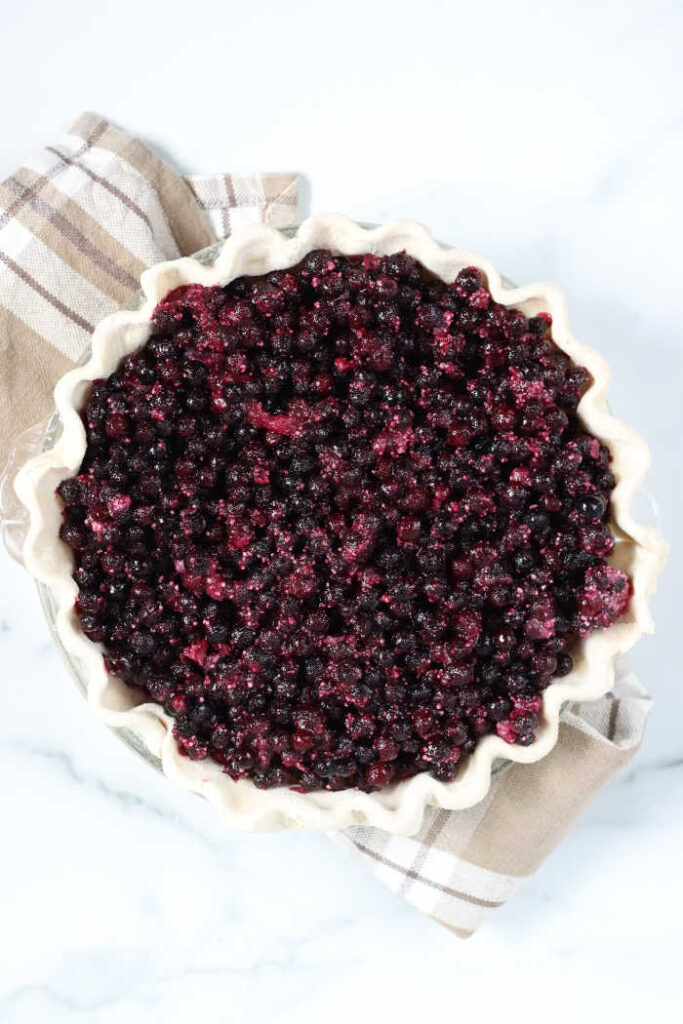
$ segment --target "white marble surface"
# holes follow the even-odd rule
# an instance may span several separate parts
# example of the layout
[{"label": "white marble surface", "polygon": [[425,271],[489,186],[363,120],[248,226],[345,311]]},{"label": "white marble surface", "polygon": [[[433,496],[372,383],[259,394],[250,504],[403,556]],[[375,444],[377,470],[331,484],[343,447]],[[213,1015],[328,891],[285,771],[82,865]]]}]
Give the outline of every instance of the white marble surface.
[{"label": "white marble surface", "polygon": [[681,496],[681,388],[683,359],[680,239],[683,228],[683,16],[678,0],[525,4],[423,3],[241,3],[167,0],[163,9],[123,0],[111,5],[23,0],[3,27],[3,119],[0,177],[90,107],[141,134],[187,171],[299,168],[308,175],[311,210],[338,209],[371,221],[404,214],[426,221],[440,237],[485,252],[518,282],[549,277],[565,287],[576,334],[603,349],[614,368],[612,406],[648,438],[656,456],[647,487],[657,498],[673,555],[655,604],[659,635],[641,644],[632,660],[657,700],[645,744],[630,772],[613,783],[533,880],[468,943],[460,942],[386,892],[322,835],[237,836],[224,832],[201,801],[175,791],[91,720],[50,644],[34,590],[22,571],[0,554],[0,816],[0,1020],[5,1024],[174,1024],[179,1021],[287,1024],[379,1019],[399,1023],[468,1013],[474,1020],[544,1021],[678,1019],[681,976],[683,741],[679,633],[683,549],[675,536]]}]

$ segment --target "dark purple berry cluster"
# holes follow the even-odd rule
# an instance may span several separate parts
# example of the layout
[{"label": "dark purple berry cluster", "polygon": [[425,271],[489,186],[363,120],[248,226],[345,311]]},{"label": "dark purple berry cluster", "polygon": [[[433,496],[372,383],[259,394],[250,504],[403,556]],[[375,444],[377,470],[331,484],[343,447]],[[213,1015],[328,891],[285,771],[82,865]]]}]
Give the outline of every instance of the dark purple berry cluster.
[{"label": "dark purple berry cluster", "polygon": [[293,786],[301,790],[376,789],[425,771],[448,782],[481,736],[495,732],[509,743],[532,744],[545,687],[572,668],[571,646],[596,629],[609,627],[629,605],[630,579],[605,561],[612,550],[609,499],[614,483],[608,450],[582,427],[575,410],[590,378],[551,341],[549,316],[528,317],[493,302],[482,273],[469,267],[446,285],[406,255],[343,257],[317,250],[289,271],[235,280],[225,288],[183,287],[156,307],[152,339],[106,380],[95,381],[83,414],[88,446],[79,474],[58,488],[65,507],[61,538],[74,550],[80,624],[88,637],[104,645],[107,668],[173,715],[178,745],[191,759],[213,758],[234,778],[250,777],[260,787]]}]

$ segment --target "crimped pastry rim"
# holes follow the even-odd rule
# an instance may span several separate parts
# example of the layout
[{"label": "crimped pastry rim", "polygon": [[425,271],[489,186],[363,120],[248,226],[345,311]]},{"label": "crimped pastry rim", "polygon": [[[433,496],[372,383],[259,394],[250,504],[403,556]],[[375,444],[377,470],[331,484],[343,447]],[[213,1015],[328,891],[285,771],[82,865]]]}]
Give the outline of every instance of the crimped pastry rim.
[{"label": "crimped pastry rim", "polygon": [[[31,459],[16,476],[15,489],[29,513],[29,528],[23,552],[27,570],[50,589],[57,605],[56,626],[63,647],[82,662],[88,681],[87,700],[96,715],[109,726],[131,730],[161,762],[163,772],[174,784],[208,798],[229,826],[245,831],[302,828],[324,830],[355,825],[377,826],[396,834],[412,835],[419,829],[427,805],[454,810],[473,806],[487,794],[495,761],[526,763],[538,761],[554,748],[563,703],[598,699],[612,687],[615,659],[654,627],[647,604],[666,556],[666,545],[654,529],[636,522],[631,511],[632,500],[650,464],[648,445],[606,408],[609,369],[601,354],[575,340],[570,334],[564,297],[553,284],[533,284],[518,288],[507,288],[495,266],[477,254],[440,245],[422,225],[401,219],[368,229],[337,213],[308,218],[291,237],[263,225],[244,227],[224,242],[210,267],[189,256],[157,265],[142,274],[143,303],[137,310],[121,310],[105,318],[95,329],[89,361],[63,375],[54,391],[63,430],[54,447]],[[241,274],[255,275],[296,265],[311,249],[328,248],[345,255],[370,252],[382,255],[405,250],[440,278],[451,282],[462,267],[475,265],[485,272],[494,301],[522,309],[528,316],[545,310],[553,316],[552,336],[557,346],[590,371],[593,381],[580,403],[577,412],[585,427],[610,447],[616,484],[611,499],[616,548],[610,561],[628,569],[635,587],[629,611],[618,623],[581,641],[572,672],[546,689],[536,741],[529,748],[508,744],[496,735],[483,736],[453,782],[442,783],[425,773],[370,794],[353,789],[302,794],[285,788],[260,790],[249,780],[232,781],[213,760],[193,761],[181,754],[172,734],[173,720],[155,703],[134,704],[136,694],[122,682],[106,675],[101,646],[85,637],[74,609],[77,587],[72,578],[72,552],[58,537],[62,509],[54,492],[61,480],[76,473],[85,452],[85,431],[79,414],[90,380],[110,375],[123,357],[143,345],[150,333],[152,309],[171,290],[183,284],[223,285]]]}]

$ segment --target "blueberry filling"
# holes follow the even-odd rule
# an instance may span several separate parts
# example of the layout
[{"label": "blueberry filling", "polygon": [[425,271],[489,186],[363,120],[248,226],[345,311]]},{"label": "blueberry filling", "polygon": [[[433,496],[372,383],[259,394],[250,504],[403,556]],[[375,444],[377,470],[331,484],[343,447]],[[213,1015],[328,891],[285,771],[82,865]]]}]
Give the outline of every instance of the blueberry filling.
[{"label": "blueberry filling", "polygon": [[296,268],[213,288],[191,285],[173,291],[155,310],[152,338],[108,379],[94,382],[83,415],[88,443],[80,472],[57,489],[64,504],[61,537],[74,550],[78,613],[85,635],[104,644],[106,668],[171,714],[180,751],[192,759],[213,758],[233,778],[250,778],[259,787],[290,786],[300,790],[376,789],[425,771],[448,782],[481,736],[494,732],[511,744],[532,744],[545,687],[572,670],[572,652],[581,637],[613,624],[628,606],[632,586],[627,574],[606,563],[615,541],[608,526],[613,479],[607,447],[584,430],[575,410],[591,378],[552,343],[549,315],[527,316],[493,302],[481,271],[467,267],[451,285],[437,280],[407,255],[341,257],[315,250]]}]

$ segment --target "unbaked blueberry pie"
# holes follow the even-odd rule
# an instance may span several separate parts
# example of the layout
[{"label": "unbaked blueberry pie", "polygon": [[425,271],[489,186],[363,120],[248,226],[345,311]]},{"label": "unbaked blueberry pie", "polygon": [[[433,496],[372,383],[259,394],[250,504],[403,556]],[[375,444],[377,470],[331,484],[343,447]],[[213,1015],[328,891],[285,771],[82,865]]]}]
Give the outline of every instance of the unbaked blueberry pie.
[{"label": "unbaked blueberry pie", "polygon": [[94,377],[78,408],[86,435],[78,463],[59,483],[60,537],[73,554],[77,622],[86,637],[100,645],[108,675],[131,689],[132,705],[159,706],[181,759],[217,766],[229,779],[304,793],[359,790],[371,793],[426,773],[434,783],[452,784],[484,738],[499,737],[498,751],[534,745],[546,690],[583,658],[588,637],[624,621],[632,625],[636,559],[614,557],[615,535],[632,551],[611,503],[618,479],[609,437],[597,435],[581,413],[583,396],[597,386],[590,371],[554,340],[552,311],[541,302],[502,302],[485,269],[463,261],[448,277],[421,261],[418,245],[381,246],[368,233],[367,246],[308,245],[293,263],[228,276],[227,283],[181,282],[156,302],[145,337],[121,354],[109,376]]}]

